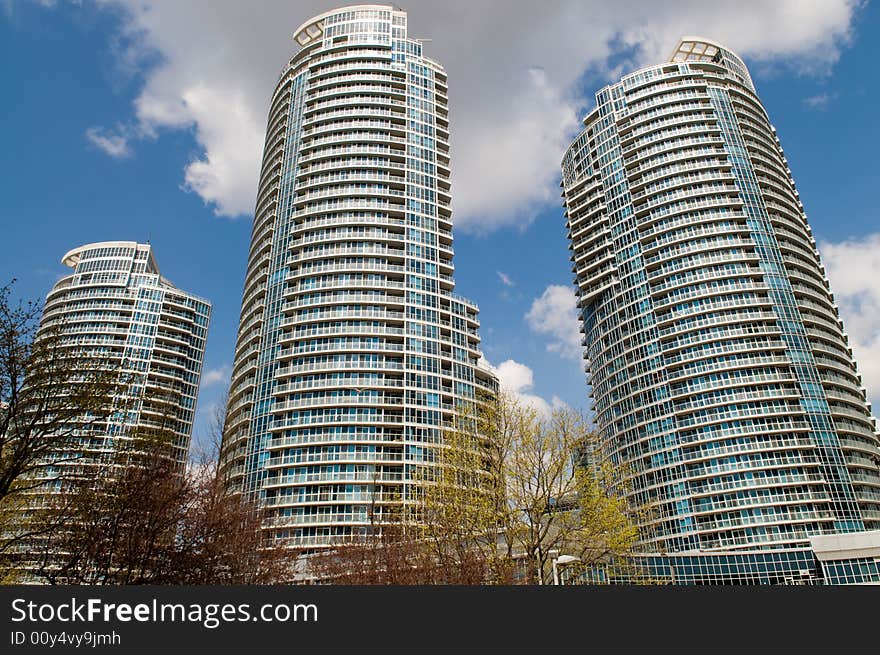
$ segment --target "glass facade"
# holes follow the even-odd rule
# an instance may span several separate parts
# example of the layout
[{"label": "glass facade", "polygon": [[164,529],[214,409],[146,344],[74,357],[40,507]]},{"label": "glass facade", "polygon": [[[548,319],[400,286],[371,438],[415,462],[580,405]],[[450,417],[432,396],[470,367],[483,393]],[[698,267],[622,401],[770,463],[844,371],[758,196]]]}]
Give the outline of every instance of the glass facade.
[{"label": "glass facade", "polygon": [[823,577],[827,584],[880,584],[880,562],[876,558],[866,557],[848,560],[823,563]]},{"label": "glass facade", "polygon": [[810,549],[780,549],[763,552],[743,551],[718,554],[638,555],[614,566],[598,566],[584,574],[569,573],[564,584],[664,584],[686,586],[791,585],[814,585],[825,584],[819,565]]},{"label": "glass facade", "polygon": [[[638,70],[596,93],[597,105],[562,160],[564,199],[593,403],[606,457],[622,468],[631,483],[630,504],[641,509],[641,544],[646,551],[662,553],[768,551],[809,553],[809,536],[880,528],[880,450],[875,424],[784,153],[742,60],[721,45],[700,39],[683,39],[667,63]],[[766,555],[754,555],[747,565],[753,567]]]},{"label": "glass facade", "polygon": [[585,572],[577,570],[562,570],[562,584],[651,584],[698,585],[880,585],[880,530],[868,531],[842,532],[810,537],[808,547],[711,552],[663,553],[659,554],[641,553],[621,559],[592,566]]},{"label": "glass facade", "polygon": [[498,385],[490,372],[479,367],[478,308],[454,293],[447,78],[442,66],[422,55],[422,43],[407,36],[407,13],[388,6],[362,5],[327,12],[306,22],[293,36],[301,48],[283,70],[271,101],[229,401],[223,465],[232,488],[260,500],[270,511],[266,526],[274,538],[295,547],[323,547],[358,536],[411,500],[414,467],[429,465],[460,404],[474,400],[478,388],[492,390]]}]

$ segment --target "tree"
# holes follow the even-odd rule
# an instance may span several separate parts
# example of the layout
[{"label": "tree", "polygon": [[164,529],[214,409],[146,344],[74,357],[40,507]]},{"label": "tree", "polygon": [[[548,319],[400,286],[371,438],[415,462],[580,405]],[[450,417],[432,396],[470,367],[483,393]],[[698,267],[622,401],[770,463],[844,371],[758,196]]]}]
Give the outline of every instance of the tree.
[{"label": "tree", "polygon": [[544,583],[553,552],[573,555],[582,569],[630,552],[638,534],[623,497],[620,472],[599,457],[597,437],[582,414],[567,407],[556,408],[546,415],[512,395],[503,391],[464,408],[456,430],[448,434],[438,459],[439,469],[435,483],[424,485],[424,531],[434,546],[435,557],[462,561],[468,552],[479,552],[486,565],[486,582],[505,583],[517,576],[526,583]]},{"label": "tree", "polygon": [[225,400],[214,416],[214,423],[207,449],[194,459],[187,476],[190,493],[186,510],[177,529],[171,574],[165,578],[165,583],[198,585],[205,584],[276,584],[290,582],[293,572],[292,566],[298,554],[270,541],[264,527],[266,512],[257,502],[240,493],[230,492],[223,470],[221,452],[226,417]]},{"label": "tree", "polygon": [[67,479],[63,489],[49,496],[49,504],[38,514],[43,528],[28,542],[22,566],[30,575],[50,584],[140,584],[167,577],[174,553],[177,526],[184,520],[192,492],[179,466],[169,455],[169,450],[162,438],[139,435],[117,448],[104,463],[90,467],[89,475]]},{"label": "tree", "polygon": [[50,584],[267,584],[287,581],[290,574],[290,555],[266,541],[262,528],[264,511],[241,495],[228,494],[218,468],[219,457],[216,449],[223,426],[220,419],[215,426],[212,445],[186,469],[182,468],[174,451],[173,430],[140,428],[98,469],[90,469],[90,476],[68,480],[64,492],[55,495],[55,503],[42,513],[43,527],[31,553],[36,559],[29,564],[30,574]]},{"label": "tree", "polygon": [[425,460],[413,470],[411,490],[414,496],[391,512],[385,506],[380,513],[373,502],[369,511],[370,525],[364,532],[334,547],[308,557],[311,574],[320,581],[341,584],[448,584],[465,585],[510,582],[508,559],[501,556],[496,545],[498,541],[497,509],[499,505],[498,488],[489,463],[495,460],[490,441],[483,437],[479,424],[483,417],[472,405],[462,405],[457,418],[458,429],[447,431],[441,444],[424,451]]},{"label": "tree", "polygon": [[454,578],[459,571],[468,571],[466,584],[501,584],[512,582],[512,548],[505,536],[506,522],[505,460],[506,444],[495,418],[493,399],[484,396],[477,402],[462,405],[459,409],[455,429],[445,432],[443,444],[434,451],[434,457],[429,466],[422,467],[417,475],[418,498],[413,511],[420,534],[433,559],[449,578]]},{"label": "tree", "polygon": [[365,585],[396,585],[441,584],[441,575],[436,564],[430,557],[425,545],[412,530],[401,522],[393,523],[389,522],[382,525],[373,524],[368,531],[334,547],[310,554],[306,558],[309,576],[326,584]]},{"label": "tree", "polygon": [[[448,562],[437,558],[422,533],[423,524],[419,523],[416,514],[406,504],[379,506],[376,496],[379,485],[371,486],[374,491],[369,510],[369,525],[333,547],[309,554],[305,559],[309,576],[324,583],[358,585],[472,584],[482,580],[483,569],[472,560],[453,568]],[[387,491],[383,494],[383,499],[388,500]]]},{"label": "tree", "polygon": [[65,335],[62,324],[40,325],[41,305],[35,302],[11,302],[12,283],[0,288],[0,555],[14,548],[19,542],[32,534],[34,527],[27,519],[33,491],[58,482],[67,474],[76,470],[77,459],[83,459],[84,447],[98,435],[106,435],[108,423],[120,409],[120,396],[125,387],[119,366],[77,345],[75,339]]},{"label": "tree", "polygon": [[392,584],[415,580],[422,584],[505,584],[517,581],[540,585],[547,577],[553,552],[573,555],[582,570],[625,556],[636,542],[637,530],[625,505],[621,473],[597,456],[597,438],[582,415],[569,408],[557,408],[546,416],[513,396],[502,392],[460,408],[456,428],[445,433],[443,442],[415,476],[416,499],[393,525],[370,530],[366,537],[315,556],[313,570],[317,578],[338,582]]},{"label": "tree", "polygon": [[584,568],[630,551],[638,536],[637,529],[628,513],[621,486],[621,476],[608,463],[599,461],[597,437],[581,414],[567,407],[555,408],[548,417],[541,417],[536,410],[507,395],[500,394],[495,409],[503,417],[495,422],[512,427],[503,434],[508,439],[506,456],[501,465],[505,481],[507,498],[506,535],[520,555],[533,560],[535,567],[526,566],[527,581],[543,583],[553,551],[575,555]]}]

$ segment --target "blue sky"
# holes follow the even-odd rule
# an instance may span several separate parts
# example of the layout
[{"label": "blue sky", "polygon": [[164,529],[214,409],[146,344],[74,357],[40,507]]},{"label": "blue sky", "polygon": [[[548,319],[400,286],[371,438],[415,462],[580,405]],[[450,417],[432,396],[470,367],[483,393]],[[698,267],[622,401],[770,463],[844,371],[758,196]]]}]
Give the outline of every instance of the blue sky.
[{"label": "blue sky", "polygon": [[[671,51],[679,34],[699,33],[726,43],[744,56],[784,147],[825,262],[870,395],[880,383],[880,338],[876,313],[880,309],[880,228],[874,203],[878,177],[873,155],[880,147],[876,61],[880,60],[880,16],[876,5],[839,1],[798,14],[797,3],[747,3],[734,20],[714,12],[682,20],[687,11],[646,3],[593,3],[595,21],[586,20],[578,3],[558,1],[538,23],[527,15],[502,18],[494,31],[487,30],[489,7],[516,5],[452,3],[442,10],[415,1],[410,14],[411,32],[432,37],[426,51],[448,67],[452,108],[453,158],[457,224],[455,238],[457,291],[480,303],[484,354],[495,366],[505,362],[510,384],[521,392],[586,408],[587,385],[576,354],[567,243],[558,192],[558,155],[598,88],[621,72]],[[288,36],[297,25],[334,2],[266,2],[258,16],[241,4],[217,1],[209,15],[188,3],[42,3],[0,2],[0,58],[4,91],[2,104],[0,283],[16,277],[18,296],[42,297],[65,270],[58,260],[71,247],[98,240],[151,240],[163,274],[184,289],[211,299],[214,307],[195,437],[204,438],[210,407],[219,402],[232,360],[251,225],[247,207],[253,202],[263,121],[275,75],[294,48]],[[534,40],[531,35],[564,29],[582,38]],[[485,161],[504,160],[487,178]],[[452,29],[466,12],[470,28]]]}]

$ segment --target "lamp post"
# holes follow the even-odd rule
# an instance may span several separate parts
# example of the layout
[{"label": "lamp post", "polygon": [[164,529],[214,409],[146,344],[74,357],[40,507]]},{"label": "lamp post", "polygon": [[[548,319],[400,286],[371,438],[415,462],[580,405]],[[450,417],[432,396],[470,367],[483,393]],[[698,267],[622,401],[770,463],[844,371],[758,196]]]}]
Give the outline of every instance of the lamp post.
[{"label": "lamp post", "polygon": [[558,566],[581,561],[579,557],[563,554],[552,558],[552,563],[553,585],[560,585],[560,582],[558,570]]}]

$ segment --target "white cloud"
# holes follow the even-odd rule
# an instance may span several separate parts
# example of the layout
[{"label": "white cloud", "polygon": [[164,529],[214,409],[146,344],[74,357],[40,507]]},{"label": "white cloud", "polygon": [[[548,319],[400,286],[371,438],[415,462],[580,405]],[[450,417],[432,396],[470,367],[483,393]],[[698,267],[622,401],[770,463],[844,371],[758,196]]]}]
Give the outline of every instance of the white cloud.
[{"label": "white cloud", "polygon": [[806,106],[810,109],[821,110],[827,109],[829,103],[837,97],[837,93],[830,94],[826,92],[825,93],[819,94],[805,98],[803,101],[805,106]]},{"label": "white cloud", "polygon": [[201,387],[205,388],[223,383],[227,383],[229,380],[231,372],[231,367],[227,365],[220,366],[222,367],[207,370],[203,372],[201,379]]},{"label": "white cloud", "polygon": [[[665,59],[682,34],[699,33],[725,43],[753,62],[773,63],[782,60],[804,71],[828,71],[851,38],[852,21],[860,0],[827,0],[822,2],[743,0],[734,4],[687,0],[654,3],[641,0],[547,0],[543,3],[488,0],[483,2],[412,0],[408,4],[411,36],[432,38],[425,53],[443,63],[450,76],[454,197],[457,226],[482,233],[503,226],[526,227],[543,205],[558,203],[559,160],[595,90],[582,88],[581,81],[588,70],[604,76]],[[144,138],[168,129],[192,129],[202,152],[184,167],[184,187],[200,195],[219,215],[234,216],[252,213],[260,164],[268,101],[278,72],[295,50],[290,33],[308,17],[339,5],[338,0],[264,0],[258,7],[232,0],[104,0],[104,5],[125,8],[123,61],[145,67],[145,83],[135,103],[131,131]],[[614,71],[609,70],[609,56],[622,53]]]},{"label": "white cloud", "polygon": [[534,300],[525,318],[531,330],[536,333],[550,336],[550,341],[547,345],[548,351],[557,353],[563,357],[581,361],[583,353],[575,293],[572,288],[560,285],[549,285],[542,295]]},{"label": "white cloud", "polygon": [[823,242],[819,244],[821,254],[836,302],[839,308],[862,379],[875,410],[880,406],[880,318],[880,232],[865,237],[837,243]]},{"label": "white cloud", "polygon": [[474,108],[474,123],[465,123],[458,128],[464,134],[454,137],[457,146],[467,139],[464,153],[455,150],[456,162],[453,168],[453,193],[458,222],[478,232],[486,232],[509,223],[523,229],[531,222],[539,206],[558,201],[558,173],[562,154],[579,126],[577,100],[568,96],[551,82],[543,69],[529,69],[512,81],[519,94],[500,115],[493,115],[498,108],[491,104],[483,108]]},{"label": "white cloud", "polygon": [[129,157],[132,153],[127,137],[120,133],[107,130],[100,127],[91,127],[86,130],[85,135],[90,142],[108,155],[114,158],[120,159]]},{"label": "white cloud", "polygon": [[534,386],[534,375],[532,369],[526,365],[511,359],[503,361],[496,368],[483,357],[483,363],[498,376],[501,389],[513,395],[520,402],[533,408],[543,416],[548,416],[553,409],[567,407],[566,403],[556,396],[552,396],[549,402],[540,396],[530,393]]},{"label": "white cloud", "polygon": [[510,277],[510,276],[505,273],[501,271],[496,271],[498,276],[501,281],[505,286],[509,287],[516,286]]},{"label": "white cloud", "polygon": [[530,389],[534,386],[533,372],[531,368],[512,359],[508,359],[494,368],[495,372],[498,377],[501,384],[505,389],[513,393],[518,393],[526,391]]},{"label": "white cloud", "polygon": [[217,213],[223,215],[233,215],[252,211],[253,199],[253,189],[250,181],[259,169],[259,160],[242,156],[244,144],[262,142],[265,130],[252,117],[246,101],[239,93],[222,95],[215,89],[204,87],[194,89],[186,96],[187,105],[195,114],[206,117],[196,122],[199,141],[215,144],[202,158],[193,160],[185,169],[186,187],[193,190],[207,202],[215,205]]}]

